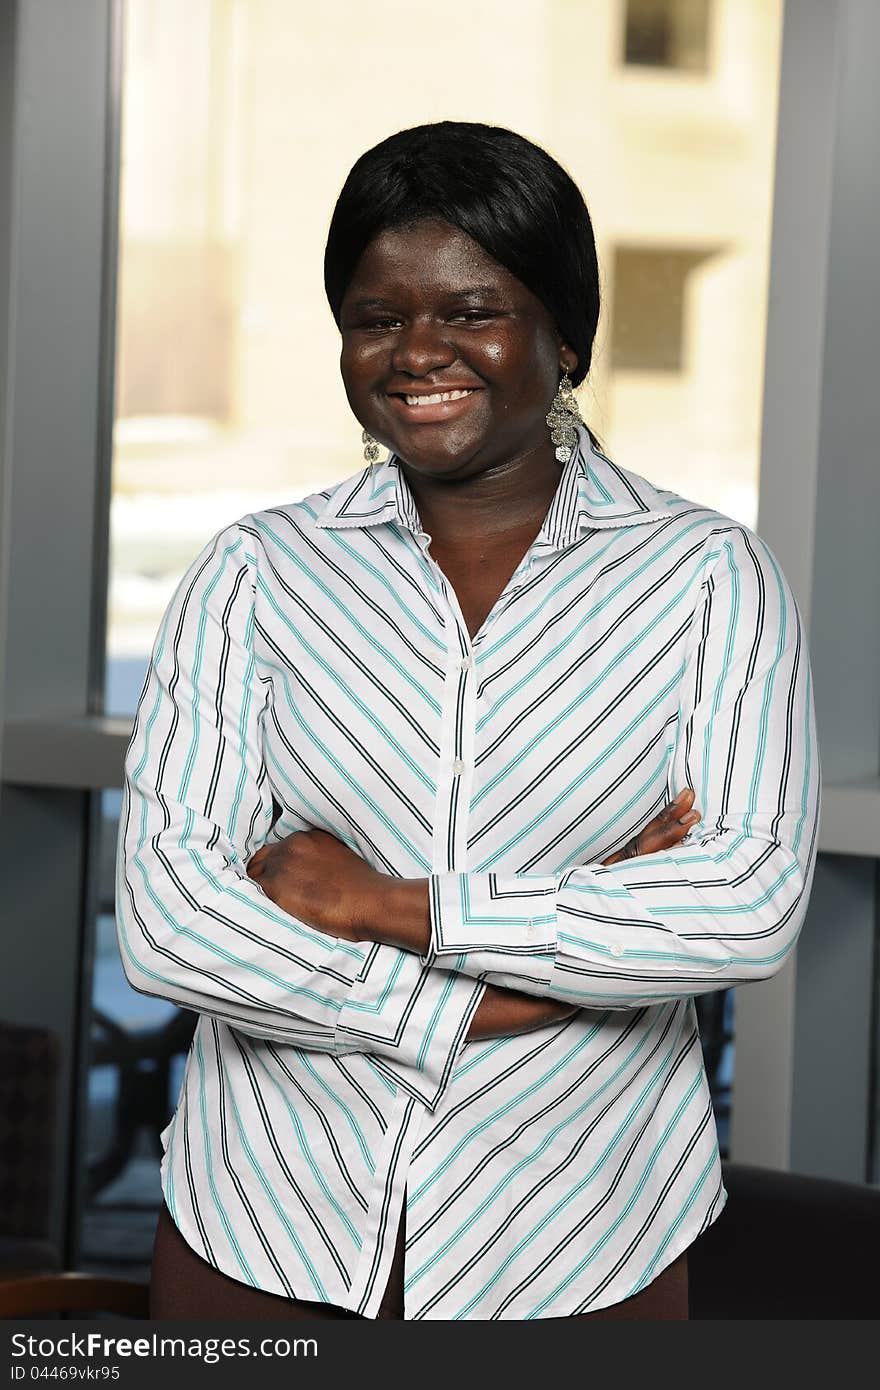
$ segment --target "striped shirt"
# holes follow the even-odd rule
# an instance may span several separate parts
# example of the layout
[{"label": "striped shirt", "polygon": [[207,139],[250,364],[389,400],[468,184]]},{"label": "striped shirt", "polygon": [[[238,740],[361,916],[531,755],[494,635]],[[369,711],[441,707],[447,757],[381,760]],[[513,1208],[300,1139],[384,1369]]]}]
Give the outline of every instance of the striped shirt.
[{"label": "striped shirt", "polygon": [[[472,641],[454,590],[437,565],[397,455],[298,502],[249,514],[220,532],[193,563],[173,597],[157,637],[126,760],[117,875],[117,937],[130,984],[199,1013],[175,1114],[163,1133],[162,1190],[173,1220],[196,1253],[229,1276],[260,1289],[377,1316],[405,1203],[405,1319],[536,1319],[587,1313],[638,1293],[715,1221],[727,1199],[693,996],[770,977],[789,959],[804,918],[815,864],[820,783],[808,650],[798,606],[773,554],[751,529],[616,466],[581,429],[539,533]],[[385,874],[429,878],[431,938],[426,954],[330,936],[283,912],[245,872],[258,846],[312,826],[330,831]],[[575,1015],[521,1035],[466,1040],[487,982],[579,1004]],[[688,785],[703,819],[676,848],[604,867],[602,863]]]}]

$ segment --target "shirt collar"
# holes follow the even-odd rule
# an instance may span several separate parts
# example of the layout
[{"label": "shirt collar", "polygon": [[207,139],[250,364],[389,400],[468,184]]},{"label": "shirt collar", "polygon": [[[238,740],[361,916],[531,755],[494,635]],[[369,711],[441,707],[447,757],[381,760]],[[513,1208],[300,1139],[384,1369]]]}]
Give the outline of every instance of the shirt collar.
[{"label": "shirt collar", "polygon": [[[574,542],[583,531],[639,524],[667,517],[673,494],[661,492],[644,479],[614,464],[592,441],[585,426],[578,426],[577,440],[565,465],[556,491],[534,545],[559,551]],[[339,529],[393,523],[409,529],[416,537],[424,534],[415,501],[398,456],[391,451],[385,459],[336,485],[316,521],[318,527]]]}]

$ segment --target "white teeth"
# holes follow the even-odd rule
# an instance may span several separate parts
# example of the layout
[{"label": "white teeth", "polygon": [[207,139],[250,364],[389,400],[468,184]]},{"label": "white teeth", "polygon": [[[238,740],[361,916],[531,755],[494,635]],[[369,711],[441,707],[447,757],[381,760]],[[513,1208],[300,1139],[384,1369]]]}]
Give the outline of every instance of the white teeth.
[{"label": "white teeth", "polygon": [[460,399],[472,394],[472,389],[467,389],[427,395],[406,395],[405,398],[408,405],[413,406],[429,405],[445,401]]}]

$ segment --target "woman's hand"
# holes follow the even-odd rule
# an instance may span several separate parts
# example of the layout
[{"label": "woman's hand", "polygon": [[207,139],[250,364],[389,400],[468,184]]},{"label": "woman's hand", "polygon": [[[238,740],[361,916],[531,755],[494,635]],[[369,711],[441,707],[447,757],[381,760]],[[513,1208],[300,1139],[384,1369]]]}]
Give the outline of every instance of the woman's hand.
[{"label": "woman's hand", "polygon": [[694,793],[692,789],[686,788],[620,850],[602,862],[603,866],[610,866],[625,859],[655,852],[673,847],[683,839],[700,818],[700,813],[693,809]]},{"label": "woman's hand", "polygon": [[387,876],[376,871],[359,855],[330,833],[319,829],[294,832],[278,842],[262,846],[248,861],[247,873],[275,903],[285,911],[319,930],[340,938],[354,941],[362,939],[357,926],[364,916],[364,907],[388,881]]}]

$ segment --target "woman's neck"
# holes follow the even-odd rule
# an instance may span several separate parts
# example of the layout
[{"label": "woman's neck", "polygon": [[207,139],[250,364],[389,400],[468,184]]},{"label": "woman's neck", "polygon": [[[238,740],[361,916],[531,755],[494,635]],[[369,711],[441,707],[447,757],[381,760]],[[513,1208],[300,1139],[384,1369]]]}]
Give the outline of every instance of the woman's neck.
[{"label": "woman's neck", "polygon": [[470,477],[454,480],[428,477],[403,467],[424,529],[438,546],[468,544],[531,529],[536,533],[546,515],[560,479],[562,470],[549,439],[538,446],[499,465],[494,465]]}]

